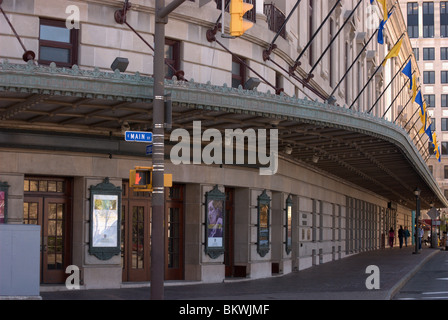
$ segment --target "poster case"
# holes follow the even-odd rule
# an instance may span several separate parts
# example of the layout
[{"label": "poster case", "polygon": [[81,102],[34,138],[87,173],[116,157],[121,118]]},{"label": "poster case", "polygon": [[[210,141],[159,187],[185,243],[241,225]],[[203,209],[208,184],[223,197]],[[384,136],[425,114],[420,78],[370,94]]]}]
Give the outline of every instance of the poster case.
[{"label": "poster case", "polygon": [[122,192],[121,188],[110,183],[108,178],[105,178],[104,182],[90,188],[90,230],[89,253],[101,260],[107,260],[120,253],[120,237],[121,215],[121,196]]},{"label": "poster case", "polygon": [[257,203],[258,214],[257,215],[257,251],[260,256],[263,257],[269,252],[270,244],[270,201],[270,197],[266,193],[265,189],[262,194],[258,196]]},{"label": "poster case", "polygon": [[293,203],[291,195],[290,194],[286,200],[285,217],[285,249],[288,256],[291,252],[292,242],[292,207]]},{"label": "poster case", "polygon": [[224,253],[225,247],[225,193],[221,192],[217,185],[210,191],[205,194],[205,243],[205,253],[209,255],[214,260]]}]

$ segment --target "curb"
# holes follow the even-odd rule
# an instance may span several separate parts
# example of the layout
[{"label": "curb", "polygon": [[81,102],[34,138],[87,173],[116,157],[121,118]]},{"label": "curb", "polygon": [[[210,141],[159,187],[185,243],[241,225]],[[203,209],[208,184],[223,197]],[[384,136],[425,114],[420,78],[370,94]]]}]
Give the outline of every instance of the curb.
[{"label": "curb", "polygon": [[421,269],[426,262],[438,253],[441,251],[439,250],[433,250],[435,251],[431,253],[427,256],[417,265],[402,278],[401,278],[399,282],[392,287],[388,292],[385,298],[385,300],[392,300],[393,298],[410,279]]}]

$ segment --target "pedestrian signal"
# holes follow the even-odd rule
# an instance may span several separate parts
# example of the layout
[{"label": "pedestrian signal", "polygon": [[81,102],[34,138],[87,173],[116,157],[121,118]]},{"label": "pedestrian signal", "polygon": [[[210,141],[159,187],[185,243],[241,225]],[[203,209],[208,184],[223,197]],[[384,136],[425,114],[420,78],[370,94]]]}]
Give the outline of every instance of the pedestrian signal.
[{"label": "pedestrian signal", "polygon": [[135,191],[147,191],[151,192],[153,191],[152,182],[152,177],[153,167],[136,167],[135,170],[130,170],[129,180],[130,182],[130,187],[135,189],[133,190]]}]

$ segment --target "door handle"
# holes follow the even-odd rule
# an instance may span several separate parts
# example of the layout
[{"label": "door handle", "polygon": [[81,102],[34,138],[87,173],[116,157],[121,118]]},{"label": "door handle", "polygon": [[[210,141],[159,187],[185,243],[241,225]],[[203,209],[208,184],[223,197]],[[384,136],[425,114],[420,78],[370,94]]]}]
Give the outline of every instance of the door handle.
[{"label": "door handle", "polygon": [[45,236],[43,240],[43,245],[41,250],[44,252],[47,252],[48,239],[49,238]]}]

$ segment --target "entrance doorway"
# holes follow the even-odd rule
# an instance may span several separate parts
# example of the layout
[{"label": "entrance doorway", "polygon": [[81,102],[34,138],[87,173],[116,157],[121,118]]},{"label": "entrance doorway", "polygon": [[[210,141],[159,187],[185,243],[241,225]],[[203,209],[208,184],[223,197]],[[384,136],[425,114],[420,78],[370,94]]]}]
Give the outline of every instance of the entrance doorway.
[{"label": "entrance doorway", "polygon": [[225,273],[226,277],[235,277],[234,270],[234,195],[235,189],[226,187],[225,190],[226,199],[225,208],[225,251],[224,255]]},{"label": "entrance doorway", "polygon": [[[123,182],[122,205],[121,246],[122,270],[122,276],[123,282],[144,281],[150,281],[150,265],[151,261],[150,257],[151,233],[151,193],[147,192],[134,192],[129,186],[128,181]],[[166,198],[165,205],[166,219],[165,217],[166,226],[165,233],[166,237],[165,258],[165,280],[182,280],[184,271],[183,254],[184,250],[183,245],[183,230],[184,226],[183,215],[183,201],[184,187],[181,185],[172,185],[174,186],[165,190]]]},{"label": "entrance doorway", "polygon": [[184,259],[183,255],[184,251],[184,220],[183,209],[184,189],[184,185],[174,185],[170,188],[165,190],[166,200],[165,199],[166,225],[165,233],[167,238],[166,247],[165,280],[180,280],[184,279]]},{"label": "entrance doorway", "polygon": [[121,247],[122,269],[122,278],[124,282],[133,281],[150,281],[150,238],[151,222],[150,218],[151,204],[151,194],[148,192],[135,192],[128,186],[129,182],[123,182],[122,188]]},{"label": "entrance doorway", "polygon": [[23,219],[23,224],[33,224],[41,226],[41,240],[40,279],[41,283],[47,284],[64,283],[67,275],[65,273],[66,267],[71,264],[70,242],[71,236],[71,203],[72,181],[66,178],[61,178],[25,177],[24,182],[24,196]]}]

